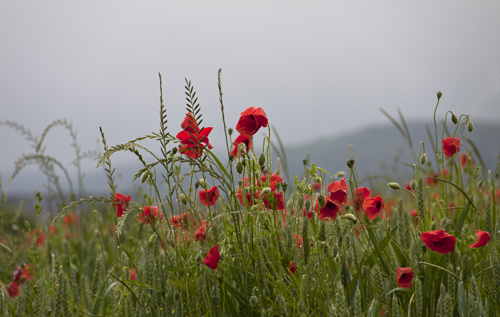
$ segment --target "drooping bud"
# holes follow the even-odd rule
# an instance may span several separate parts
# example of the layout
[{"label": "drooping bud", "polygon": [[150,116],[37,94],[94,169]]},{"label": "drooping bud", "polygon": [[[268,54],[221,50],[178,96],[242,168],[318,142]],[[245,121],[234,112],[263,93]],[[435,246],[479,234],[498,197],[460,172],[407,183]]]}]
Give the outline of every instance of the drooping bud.
[{"label": "drooping bud", "polygon": [[236,164],[236,170],[238,174],[242,174],[243,172],[243,165],[241,161],[238,161]]},{"label": "drooping bud", "polygon": [[261,153],[258,158],[258,161],[259,165],[263,166],[264,164],[265,166],[265,162],[266,158],[264,154],[265,153]]},{"label": "drooping bud", "polygon": [[357,223],[357,219],[356,216],[351,213],[346,213],[345,216],[345,218],[354,223],[354,224]]},{"label": "drooping bud", "polygon": [[412,180],[410,184],[410,187],[412,191],[415,191],[417,188],[417,182],[414,180]]},{"label": "drooping bud", "polygon": [[311,207],[311,201],[309,198],[305,201],[305,205],[306,211],[309,211]]},{"label": "drooping bud", "polygon": [[228,134],[231,136],[233,132],[233,129],[231,128],[228,129]]},{"label": "drooping bud", "polygon": [[391,189],[396,190],[397,190],[401,189],[401,187],[398,183],[394,182],[389,182],[388,185]]},{"label": "drooping bud", "polygon": [[298,200],[298,205],[299,209],[303,209],[302,208],[304,204],[304,196],[301,195]]},{"label": "drooping bud", "polygon": [[234,160],[235,156],[232,154],[229,155],[229,160],[232,161]]},{"label": "drooping bud", "polygon": [[306,166],[308,162],[308,160],[307,159],[303,159],[303,161],[302,161],[304,166]]},{"label": "drooping bud", "polygon": [[271,188],[269,187],[265,187],[264,189],[263,187],[261,194],[266,195],[271,193]]},{"label": "drooping bud", "polygon": [[353,165],[354,165],[355,161],[354,159],[349,159],[346,163],[348,167],[352,169]]},{"label": "drooping bud", "polygon": [[178,148],[177,147],[173,147],[171,151],[171,152],[174,156],[178,151]]},{"label": "drooping bud", "polygon": [[247,148],[245,143],[240,143],[238,146],[238,155],[244,157],[247,153]]},{"label": "drooping bud", "polygon": [[452,123],[455,125],[458,123],[458,119],[456,115],[452,113],[451,118]]},{"label": "drooping bud", "polygon": [[467,125],[467,129],[470,133],[472,132],[474,128],[474,123],[473,125],[472,121],[469,120],[468,124]]},{"label": "drooping bud", "polygon": [[480,188],[484,187],[483,186],[483,180],[479,180],[477,183],[477,187]]},{"label": "drooping bud", "polygon": [[326,199],[325,196],[321,195],[319,195],[318,198],[318,203],[320,208],[323,208],[324,207],[326,203]]},{"label": "drooping bud", "polygon": [[181,202],[185,205],[187,204],[188,200],[185,194],[183,193],[181,193]]},{"label": "drooping bud", "polygon": [[142,184],[146,182],[150,177],[150,173],[149,171],[145,171],[141,176],[140,183]]},{"label": "drooping bud", "polygon": [[254,295],[253,294],[250,298],[250,306],[255,307],[257,304],[258,300],[256,296]]},{"label": "drooping bud", "polygon": [[438,100],[442,97],[442,93],[443,92],[439,91],[438,90],[437,95]]},{"label": "drooping bud", "polygon": [[420,158],[420,164],[423,165],[425,164],[427,160],[425,152]]},{"label": "drooping bud", "polygon": [[287,189],[288,184],[286,182],[282,181],[281,184],[281,185],[283,189],[283,191],[286,191]]},{"label": "drooping bud", "polygon": [[335,243],[332,247],[332,256],[335,258],[337,256],[339,249],[339,247],[337,243]]}]

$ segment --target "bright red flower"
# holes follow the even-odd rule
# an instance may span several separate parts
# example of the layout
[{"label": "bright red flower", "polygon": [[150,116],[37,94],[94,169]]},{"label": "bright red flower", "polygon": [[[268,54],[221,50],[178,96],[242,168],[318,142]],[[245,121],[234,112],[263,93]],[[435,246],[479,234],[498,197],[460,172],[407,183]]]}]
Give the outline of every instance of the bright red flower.
[{"label": "bright red flower", "polygon": [[164,213],[160,212],[157,206],[151,206],[153,207],[148,206],[144,206],[143,209],[142,213],[137,216],[137,220],[142,223],[147,223],[145,224],[151,225],[156,223],[156,221],[161,221],[163,214]]},{"label": "bright red flower", "polygon": [[250,107],[241,113],[240,118],[237,124],[236,129],[239,133],[245,136],[250,137],[256,133],[261,127],[267,127],[268,121],[267,117],[265,113],[261,108],[255,107]]},{"label": "bright red flower", "polygon": [[414,218],[417,223],[418,223],[418,211],[417,213],[416,209],[413,209],[410,213],[413,218]]},{"label": "bright red flower", "polygon": [[469,162],[469,155],[466,153],[464,153],[460,155],[460,164],[462,168],[469,165],[473,166],[475,165],[475,161],[474,157],[471,157],[471,159]]},{"label": "bright red flower", "polygon": [[443,230],[439,230],[437,231],[431,231],[425,232],[421,234],[421,241],[425,243],[428,248],[439,253],[444,254],[449,254],[454,250],[456,239],[453,235],[448,234]]},{"label": "bright red flower", "polygon": [[202,151],[204,147],[203,142],[210,150],[214,147],[209,143],[208,134],[212,131],[213,127],[207,127],[200,130],[195,133],[189,133],[185,130],[178,133],[176,138],[180,140],[183,145],[179,148],[179,152],[191,158],[196,159],[202,156]]},{"label": "bright red flower", "polygon": [[219,191],[217,186],[213,186],[212,188],[208,189],[207,190],[203,189],[199,192],[199,198],[202,205],[207,206],[213,206],[217,200],[219,196]]},{"label": "bright red flower", "polygon": [[244,145],[245,143],[247,153],[249,152],[252,147],[252,138],[240,134],[234,141],[232,144],[234,147],[230,154],[231,154],[235,157],[238,157],[239,155],[238,150],[239,144],[243,143]]},{"label": "bright red flower", "polygon": [[119,193],[116,193],[114,199],[113,203],[112,203],[117,213],[117,217],[120,218],[123,214],[126,209],[129,205],[129,203],[131,200],[131,196],[126,196]]},{"label": "bright red flower", "polygon": [[15,282],[11,282],[10,286],[9,284],[8,292],[9,296],[10,296],[15,299],[15,298],[21,294],[21,292],[19,288],[19,285]]},{"label": "bright red flower", "polygon": [[361,205],[363,204],[364,200],[370,196],[370,193],[371,191],[365,187],[359,187],[354,190],[354,197],[353,199],[356,210],[358,210]]},{"label": "bright red flower", "polygon": [[380,214],[382,219],[384,217],[380,213],[381,211],[383,207],[384,209],[384,203],[381,197],[379,196],[378,196],[374,198],[366,198],[363,203],[363,208],[365,211],[368,218],[368,219],[373,220]]},{"label": "bright red flower", "polygon": [[489,233],[485,231],[478,230],[476,233],[477,237],[478,237],[477,241],[473,244],[470,245],[469,248],[478,248],[483,246],[487,244],[489,241],[491,237]]},{"label": "bright red flower", "polygon": [[36,240],[36,245],[38,246],[42,245],[46,237],[46,235],[47,234],[43,233],[42,229],[37,229],[39,230],[32,229],[29,235],[33,240]]},{"label": "bright red flower", "polygon": [[321,182],[317,183],[315,181],[315,183],[311,185],[312,189],[316,192],[320,192],[319,191],[321,188]]},{"label": "bright red flower", "polygon": [[202,226],[197,229],[195,233],[195,240],[198,241],[201,239],[206,240],[206,220],[203,220],[202,222]]},{"label": "bright red flower", "polygon": [[412,267],[408,267],[402,268],[398,267],[397,270],[396,278],[397,282],[397,286],[403,288],[410,289],[412,285],[412,281],[414,277],[414,273],[411,268]]},{"label": "bright red flower", "polygon": [[328,185],[327,190],[330,194],[330,198],[335,204],[339,205],[346,204],[347,200],[347,197],[348,187],[345,181],[345,177],[338,181],[334,182]]},{"label": "bright red flower", "polygon": [[63,219],[64,223],[64,225],[71,225],[77,222],[78,217],[73,211],[72,213],[66,214]]},{"label": "bright red flower", "polygon": [[217,266],[220,259],[219,249],[217,243],[215,246],[211,248],[207,254],[207,256],[203,259],[203,263],[211,269],[213,270],[217,269]]},{"label": "bright red flower", "polygon": [[[263,197],[262,201],[266,208],[271,209],[275,209],[281,212],[284,208],[284,201],[283,194],[282,192],[278,192],[276,191],[276,187],[277,181],[272,181],[270,185],[271,191],[272,192],[268,195]],[[275,175],[280,179],[282,180],[281,177],[280,177],[275,174],[274,173],[271,177],[271,181]]]},{"label": "bright red flower", "polygon": [[130,280],[136,280],[136,274],[135,269],[130,269]]},{"label": "bright red flower", "polygon": [[294,274],[296,270],[296,265],[295,261],[292,261],[291,260],[290,265],[289,269],[292,274]]},{"label": "bright red flower", "polygon": [[[272,184],[273,182],[280,183],[283,181],[283,178],[276,174],[272,174],[270,178],[270,183]],[[262,183],[265,183],[267,180],[268,175],[266,174],[265,174],[261,176],[261,179]]]},{"label": "bright red flower", "polygon": [[460,141],[458,138],[454,138],[450,137],[451,138],[447,138],[443,139],[442,143],[444,155],[447,157],[451,157],[452,156],[456,153],[460,151]]},{"label": "bright red flower", "polygon": [[188,112],[188,113],[185,118],[181,124],[182,129],[193,134],[194,134],[199,131],[199,128],[197,123],[194,117],[191,112]]},{"label": "bright red flower", "polygon": [[339,206],[332,201],[329,197],[324,197],[326,198],[326,202],[322,209],[320,208],[318,216],[320,220],[329,221],[334,219],[337,215],[339,208]]}]

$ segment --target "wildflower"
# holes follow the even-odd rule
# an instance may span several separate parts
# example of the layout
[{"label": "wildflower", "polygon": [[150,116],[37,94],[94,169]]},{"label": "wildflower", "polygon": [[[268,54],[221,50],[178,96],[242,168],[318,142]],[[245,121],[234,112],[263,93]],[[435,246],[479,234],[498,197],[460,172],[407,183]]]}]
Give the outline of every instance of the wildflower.
[{"label": "wildflower", "polygon": [[8,291],[9,296],[10,296],[15,299],[15,298],[21,294],[21,292],[19,288],[19,285],[15,282],[11,282],[9,286]]},{"label": "wildflower", "polygon": [[261,127],[267,127],[268,121],[267,117],[265,113],[261,108],[255,107],[250,107],[241,113],[240,118],[237,124],[236,129],[239,133],[245,136],[250,137],[256,133]]},{"label": "wildflower", "polygon": [[[280,176],[276,174],[272,174],[270,178],[270,183],[277,182],[275,183],[280,183],[284,180]],[[261,176],[261,182],[264,183],[268,180],[267,179],[268,175],[266,174],[265,174]]]},{"label": "wildflower", "polygon": [[321,188],[321,182],[317,183],[315,181],[315,183],[311,185],[312,189],[316,192],[320,192],[319,191]]},{"label": "wildflower", "polygon": [[456,239],[453,235],[448,234],[442,230],[432,231],[425,232],[421,234],[421,241],[425,243],[428,248],[439,253],[444,254],[449,254],[454,250]]},{"label": "wildflower", "polygon": [[198,124],[197,123],[194,117],[191,112],[188,112],[188,113],[185,118],[181,124],[182,129],[193,134],[197,133],[199,130]]},{"label": "wildflower", "polygon": [[[339,209],[339,206],[332,201],[329,197],[326,197],[326,202],[324,206],[319,210],[319,212],[318,216],[320,220],[329,221],[335,219],[336,216]],[[317,204],[317,209],[318,207],[318,202]]]},{"label": "wildflower", "polygon": [[159,211],[157,206],[151,206],[153,207],[148,206],[144,206],[143,209],[142,213],[137,216],[137,220],[142,223],[145,223],[149,225],[155,224],[157,220],[160,222],[163,216],[163,213]]},{"label": "wildflower", "polygon": [[483,246],[487,244],[489,241],[491,237],[489,233],[485,231],[478,230],[476,233],[477,237],[478,237],[477,241],[473,244],[470,245],[469,248],[478,248]]},{"label": "wildflower", "polygon": [[[368,218],[368,219],[372,220],[376,218],[380,213],[383,207],[384,207],[384,203],[381,197],[379,196],[378,196],[374,198],[366,198],[363,202],[363,208],[365,211]],[[382,219],[382,214],[381,217]]]},{"label": "wildflower", "polygon": [[[213,148],[208,139],[208,134],[212,131],[213,127],[207,127],[200,130],[195,133],[189,133],[185,130],[180,132],[175,137],[180,140],[183,145],[178,149],[181,153],[193,159],[196,159],[202,156],[202,151],[205,146],[206,145],[209,149]],[[203,142],[205,145],[202,145]]]},{"label": "wildflower", "polygon": [[460,164],[462,168],[463,168],[470,165],[470,166],[474,166],[475,164],[475,159],[472,157],[470,157],[470,164],[469,161],[469,155],[466,153],[464,153],[460,155]]},{"label": "wildflower", "polygon": [[418,212],[415,210],[417,209],[413,209],[410,213],[411,215],[415,220],[418,225]]},{"label": "wildflower", "polygon": [[290,261],[290,265],[289,269],[292,274],[294,274],[296,270],[296,265],[295,261]]},{"label": "wildflower", "polygon": [[334,182],[328,185],[327,190],[330,194],[330,198],[335,204],[339,205],[346,204],[347,200],[347,197],[348,187],[345,181],[345,177],[338,181]]},{"label": "wildflower", "polygon": [[452,156],[456,153],[460,151],[460,141],[458,138],[454,138],[450,137],[451,138],[446,138],[442,140],[443,151],[445,156],[447,157],[451,157]]},{"label": "wildflower", "polygon": [[253,205],[253,199],[247,189],[243,188],[239,188],[237,194],[238,200],[239,200],[241,205],[244,206],[247,204],[243,201],[243,195],[245,196],[249,207],[252,207]]},{"label": "wildflower", "polygon": [[[284,208],[284,202],[283,193],[281,192],[277,192],[276,187],[276,181],[272,181],[274,182],[271,182],[270,193],[264,197],[262,201],[266,208],[271,209],[275,209],[281,212]],[[271,178],[272,180],[272,175]]]},{"label": "wildflower", "polygon": [[238,150],[239,144],[245,144],[246,148],[246,150],[247,154],[252,147],[252,138],[250,137],[245,136],[241,134],[233,141],[232,145],[234,146],[234,147],[230,154],[234,155],[234,157],[238,157],[239,156],[239,152]]},{"label": "wildflower", "polygon": [[28,264],[23,266],[18,266],[18,268],[14,272],[13,277],[13,281],[19,284],[23,283],[27,280],[33,281],[32,273],[34,269],[32,264]]},{"label": "wildflower", "polygon": [[204,239],[202,240],[206,240],[206,220],[203,220],[202,222],[202,226],[197,229],[195,233],[195,240],[198,241],[202,238]]},{"label": "wildflower", "polygon": [[112,204],[115,208],[117,215],[118,218],[122,217],[123,213],[129,205],[129,203],[131,200],[131,196],[126,196],[119,193],[116,193]]},{"label": "wildflower", "polygon": [[47,234],[43,233],[42,229],[38,229],[38,230],[33,229],[29,235],[33,240],[36,240],[36,245],[38,246],[42,245],[46,237],[46,235]]},{"label": "wildflower", "polygon": [[135,269],[130,269],[130,280],[136,280],[136,274]]},{"label": "wildflower", "polygon": [[77,217],[76,213],[72,212],[64,216],[63,221],[65,226],[67,225],[71,225],[76,223],[78,216]]},{"label": "wildflower", "polygon": [[398,267],[396,276],[397,286],[403,288],[410,289],[412,285],[411,283],[414,277],[414,273],[411,267],[406,267],[402,268]]},{"label": "wildflower", "polygon": [[220,253],[219,255],[218,245],[216,244],[215,246],[211,248],[207,254],[207,256],[203,259],[203,263],[211,269],[213,270],[217,269],[217,266],[220,259]]},{"label": "wildflower", "polygon": [[207,206],[213,206],[217,200],[219,196],[219,191],[217,186],[214,186],[210,189],[202,189],[199,193],[199,198],[202,205]]}]

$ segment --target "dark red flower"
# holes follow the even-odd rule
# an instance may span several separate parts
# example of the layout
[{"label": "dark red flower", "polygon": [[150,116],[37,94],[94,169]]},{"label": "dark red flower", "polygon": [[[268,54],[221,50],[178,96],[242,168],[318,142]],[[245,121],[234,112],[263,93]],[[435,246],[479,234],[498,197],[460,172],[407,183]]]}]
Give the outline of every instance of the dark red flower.
[{"label": "dark red flower", "polygon": [[398,267],[397,270],[396,278],[397,282],[397,286],[400,287],[410,289],[412,285],[412,281],[414,277],[414,273],[411,268],[412,267],[408,267],[402,268]]},{"label": "dark red flower", "polygon": [[347,200],[347,197],[348,187],[345,181],[345,177],[338,181],[334,182],[328,185],[327,190],[330,194],[330,198],[335,204],[339,205],[346,204]]},{"label": "dark red flower", "polygon": [[384,206],[384,202],[380,196],[376,196],[378,197],[370,198],[366,198],[363,203],[363,208],[365,211],[368,218],[368,219],[372,220],[376,218],[379,215],[379,213],[382,219],[383,218],[381,213],[380,213],[381,211]]},{"label": "dark red flower", "polygon": [[118,218],[122,217],[123,213],[129,205],[129,203],[131,200],[131,196],[126,196],[119,193],[116,193],[114,199],[113,203],[112,203],[115,208],[117,215]]},{"label": "dark red flower", "polygon": [[197,123],[194,117],[191,112],[188,112],[188,113],[185,118],[181,124],[182,129],[191,133],[194,134],[199,131],[199,128]]},{"label": "dark red flower", "polygon": [[[272,174],[270,178],[270,183],[277,182],[275,183],[280,183],[284,180],[280,176],[276,174]],[[265,174],[261,176],[261,179],[262,183],[265,183],[267,180],[268,175],[266,174]]]},{"label": "dark red flower", "polygon": [[217,186],[213,186],[212,188],[208,189],[207,190],[203,189],[199,191],[199,198],[202,205],[207,206],[213,206],[217,200],[219,196],[219,191]]},{"label": "dark red flower", "polygon": [[202,222],[202,226],[197,229],[195,233],[195,240],[198,241],[201,239],[206,240],[206,220],[203,220]]},{"label": "dark red flower", "polygon": [[237,124],[236,129],[239,133],[245,136],[250,137],[256,133],[261,127],[267,127],[268,121],[267,117],[265,113],[261,108],[255,107],[250,107],[241,113],[240,118]]},{"label": "dark red flower", "polygon": [[[248,204],[248,206],[251,207],[253,206],[253,200],[251,195],[248,191],[248,189],[243,188],[239,188],[237,194],[238,200],[239,200],[241,205],[245,207],[247,202]],[[243,197],[244,194],[246,198],[246,202],[244,202]]]},{"label": "dark red flower", "polygon": [[21,294],[21,292],[19,288],[19,285],[15,282],[11,282],[9,286],[8,291],[9,296],[10,296],[15,299],[15,298]]},{"label": "dark red flower", "polygon": [[477,237],[478,237],[477,241],[473,244],[470,245],[469,248],[478,248],[483,246],[487,244],[489,241],[491,237],[489,233],[485,231],[478,230],[476,233]]},{"label": "dark red flower", "polygon": [[326,198],[326,202],[324,206],[323,207],[319,209],[319,213],[318,216],[320,220],[329,221],[334,219],[337,215],[339,208],[339,206],[332,201],[329,197],[324,197]]},{"label": "dark red flower", "polygon": [[142,213],[137,216],[137,220],[142,223],[147,223],[145,224],[151,225],[156,223],[156,221],[161,221],[163,214],[164,213],[160,212],[157,206],[151,206],[153,207],[148,206],[144,206],[143,209]]},{"label": "dark red flower", "polygon": [[450,137],[451,138],[447,138],[443,139],[442,143],[444,155],[447,157],[451,157],[452,156],[456,153],[460,151],[460,141],[458,138],[454,138]]},{"label": "dark red flower", "polygon": [[294,274],[296,270],[296,265],[295,261],[292,261],[291,260],[290,265],[289,269],[292,274]]},{"label": "dark red flower", "polygon": [[453,235],[448,234],[443,230],[439,230],[437,231],[431,231],[425,232],[421,234],[421,241],[425,243],[428,248],[439,253],[444,254],[449,254],[454,250],[456,239]]},{"label": "dark red flower", "polygon": [[239,144],[243,143],[246,147],[246,152],[248,153],[252,147],[252,138],[240,134],[233,142],[232,144],[234,147],[230,154],[231,154],[235,157],[238,157],[239,155],[238,150]]},{"label": "dark red flower", "polygon": [[182,131],[177,134],[176,138],[180,140],[183,145],[179,148],[179,152],[193,159],[196,159],[202,156],[202,151],[205,146],[203,143],[210,149],[214,147],[209,143],[208,134],[212,131],[213,127],[208,127],[190,134],[186,130]]},{"label": "dark red flower", "polygon": [[207,256],[203,259],[203,263],[211,269],[213,270],[217,269],[217,266],[220,259],[219,249],[217,243],[215,246],[211,248],[207,254]]},{"label": "dark red flower", "polygon": [[312,189],[316,192],[319,192],[321,188],[321,182],[317,183],[315,181],[315,183],[311,185]]},{"label": "dark red flower", "polygon": [[[284,209],[284,202],[283,193],[281,192],[277,192],[276,187],[277,181],[273,181],[270,183],[271,193],[269,194],[264,196],[262,200],[266,208],[281,211]],[[271,180],[272,180],[274,175],[278,177],[282,180],[280,177],[275,174],[274,173],[272,177],[271,175]]]},{"label": "dark red flower", "polygon": [[130,269],[130,280],[136,280],[136,274],[135,269]]}]

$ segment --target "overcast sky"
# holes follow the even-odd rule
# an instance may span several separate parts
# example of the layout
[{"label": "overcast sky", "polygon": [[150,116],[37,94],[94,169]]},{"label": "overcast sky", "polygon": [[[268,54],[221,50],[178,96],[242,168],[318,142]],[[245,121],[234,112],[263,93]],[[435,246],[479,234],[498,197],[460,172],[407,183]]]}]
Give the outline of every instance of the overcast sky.
[{"label": "overcast sky", "polygon": [[[66,118],[73,123],[83,149],[95,149],[101,125],[111,146],[158,130],[159,89],[158,72],[162,72],[164,97],[172,134],[179,132],[184,112],[184,77],[190,79],[198,93],[206,125],[215,127],[209,139],[214,146],[222,147],[222,128],[217,85],[217,70],[221,67],[227,124],[234,127],[241,111],[251,106],[262,107],[286,144],[304,142],[319,136],[329,136],[388,121],[379,110],[380,106],[394,116],[400,108],[407,119],[431,119],[439,90],[444,92],[439,114],[449,110],[472,115],[472,119],[500,120],[500,1],[138,1],[4,1],[0,1],[0,121],[10,120],[22,123],[38,136],[52,120]],[[1,125],[0,170],[4,183],[16,157],[31,151],[21,135]],[[72,160],[69,137],[60,129],[50,134],[47,152],[66,163]]]}]

